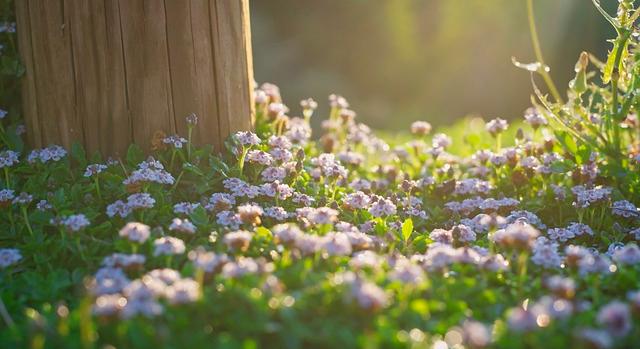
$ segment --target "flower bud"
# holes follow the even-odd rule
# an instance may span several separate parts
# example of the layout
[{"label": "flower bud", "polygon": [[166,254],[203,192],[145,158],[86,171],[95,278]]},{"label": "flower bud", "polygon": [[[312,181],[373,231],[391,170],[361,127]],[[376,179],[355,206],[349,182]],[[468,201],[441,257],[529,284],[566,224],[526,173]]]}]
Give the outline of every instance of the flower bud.
[{"label": "flower bud", "polygon": [[196,114],[194,113],[190,113],[185,119],[188,125],[197,125],[198,121],[198,118]]},{"label": "flower bud", "polygon": [[580,55],[579,59],[574,68],[576,75],[574,79],[569,83],[569,86],[578,96],[585,92],[587,88],[587,82],[586,69],[588,65],[589,61],[589,57],[588,53],[583,51]]}]

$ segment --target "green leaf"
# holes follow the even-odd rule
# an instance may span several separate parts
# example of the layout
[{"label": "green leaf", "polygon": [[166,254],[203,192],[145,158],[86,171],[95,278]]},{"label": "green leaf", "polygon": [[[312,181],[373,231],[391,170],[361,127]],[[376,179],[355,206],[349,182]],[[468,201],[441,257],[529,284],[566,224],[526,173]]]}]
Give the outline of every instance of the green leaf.
[{"label": "green leaf", "polygon": [[199,206],[189,215],[191,220],[192,221],[194,225],[199,226],[197,227],[206,226],[209,222],[209,217],[206,211],[203,207]]},{"label": "green leaf", "polygon": [[1,74],[13,77],[20,77],[24,72],[24,68],[18,59],[8,56],[3,56],[0,60],[0,72]]},{"label": "green leaf", "polygon": [[619,43],[617,40],[609,54],[605,65],[603,69],[602,81],[606,84],[610,82],[614,66],[615,61],[615,53],[618,49]]},{"label": "green leaf", "polygon": [[270,230],[264,227],[260,226],[260,227],[255,228],[255,233],[257,237],[265,237],[263,238],[271,237],[272,234]]},{"label": "green leaf", "polygon": [[204,176],[204,173],[196,166],[192,164],[188,163],[184,163],[183,165],[183,169],[188,172],[192,173],[198,176]]},{"label": "green leaf", "polygon": [[427,240],[427,235],[418,235],[417,237],[413,239],[412,244],[414,248],[414,250],[418,251],[422,251],[426,250],[426,248],[429,242]]},{"label": "green leaf", "polygon": [[[603,83],[608,84],[611,80],[614,69],[615,62],[616,58],[616,53],[620,47],[621,39],[619,37],[614,43],[612,50],[610,51],[605,65],[603,69],[603,74],[602,79]],[[624,46],[621,51],[617,71],[624,71],[624,64],[625,60],[628,55],[628,40],[622,40],[624,42]]]},{"label": "green leaf", "polygon": [[106,232],[112,229],[113,227],[112,223],[108,221],[106,221],[92,228],[93,231],[98,232]]},{"label": "green leaf", "polygon": [[219,172],[224,176],[227,176],[228,171],[229,173],[229,168],[225,162],[220,158],[216,156],[210,155],[209,157],[209,161],[210,165],[214,171]]},{"label": "green leaf", "polygon": [[5,134],[9,143],[10,148],[18,152],[23,152],[24,148],[24,143],[21,136],[20,137],[16,131],[16,126],[10,126]]},{"label": "green leaf", "polygon": [[469,134],[464,137],[465,142],[470,146],[475,148],[476,147],[480,146],[481,142],[481,137],[479,134],[475,133],[471,134]]},{"label": "green leaf", "polygon": [[413,223],[411,218],[407,218],[403,223],[401,228],[402,232],[403,240],[408,241],[413,232]]},{"label": "green leaf", "polygon": [[71,151],[70,152],[73,159],[77,162],[80,167],[85,167],[87,164],[86,153],[82,145],[77,142],[74,142],[71,147]]},{"label": "green leaf", "polygon": [[52,202],[54,206],[58,209],[62,208],[64,205],[66,201],[66,196],[65,191],[63,188],[59,188],[59,189],[55,191]]},{"label": "green leaf", "polygon": [[581,144],[578,148],[577,152],[576,153],[576,162],[579,164],[583,164],[588,162],[591,156],[592,151],[590,147],[589,146],[585,144]]},{"label": "green leaf", "polygon": [[420,315],[425,317],[429,316],[430,312],[429,309],[429,305],[427,301],[423,299],[416,299],[410,302],[410,309],[414,312]]},{"label": "green leaf", "polygon": [[557,131],[556,134],[558,140],[563,146],[567,151],[574,155],[578,152],[578,147],[575,141],[571,135],[564,131]]},{"label": "green leaf", "polygon": [[552,172],[555,173],[562,174],[566,174],[569,170],[570,172],[571,167],[564,163],[560,161],[555,161],[557,162],[553,162],[550,167]]},{"label": "green leaf", "polygon": [[137,166],[137,164],[144,160],[144,153],[141,148],[137,145],[135,144],[131,144],[128,149],[127,152],[126,158],[127,162],[130,166]]}]

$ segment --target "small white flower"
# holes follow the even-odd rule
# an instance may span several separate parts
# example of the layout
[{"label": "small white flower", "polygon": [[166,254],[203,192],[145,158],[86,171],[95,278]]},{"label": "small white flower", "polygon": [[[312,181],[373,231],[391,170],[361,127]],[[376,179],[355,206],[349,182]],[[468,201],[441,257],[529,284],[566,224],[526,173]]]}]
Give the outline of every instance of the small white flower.
[{"label": "small white flower", "polygon": [[24,205],[29,205],[33,200],[33,196],[25,192],[21,192],[20,194],[13,199],[13,204]]},{"label": "small white flower", "polygon": [[179,149],[183,148],[183,145],[187,143],[187,140],[177,135],[171,135],[173,136],[168,136],[166,137],[162,140],[164,144],[170,145],[174,147],[175,149]]},{"label": "small white flower", "polygon": [[240,230],[226,234],[223,239],[224,243],[226,244],[229,249],[234,250],[243,251],[247,250],[253,237],[252,233],[244,230]]},{"label": "small white flower", "polygon": [[255,133],[247,131],[240,131],[235,134],[236,139],[244,146],[249,146],[256,145],[260,144],[261,140],[260,139]]},{"label": "small white flower", "polygon": [[118,200],[113,203],[107,206],[106,211],[107,216],[112,217],[118,216],[122,218],[125,218],[132,213],[132,210],[130,206],[126,203],[121,200]]},{"label": "small white flower", "polygon": [[496,118],[496,119],[491,120],[487,123],[485,127],[488,132],[494,136],[505,131],[508,127],[508,122],[505,120],[500,118]]},{"label": "small white flower", "polygon": [[169,230],[171,231],[190,234],[194,234],[196,232],[197,228],[187,219],[174,218],[172,221],[171,225],[169,226]]},{"label": "small white flower", "polygon": [[168,236],[166,237],[162,237],[154,241],[154,256],[167,255],[172,255],[183,254],[185,251],[185,245],[183,240],[174,237]]},{"label": "small white flower", "polygon": [[136,193],[130,195],[127,199],[127,204],[129,208],[134,209],[153,208],[156,202],[154,198],[148,193]]},{"label": "small white flower", "polygon": [[92,164],[87,166],[84,173],[84,177],[91,177],[98,174],[102,172],[108,168],[107,165],[101,164]]},{"label": "small white flower", "polygon": [[150,227],[142,223],[136,222],[128,222],[119,232],[119,236],[127,239],[132,242],[143,243],[149,238],[150,234]]},{"label": "small white flower", "polygon": [[77,232],[85,228],[90,225],[90,221],[86,217],[85,215],[81,214],[77,214],[75,215],[71,215],[61,219],[60,220],[52,219],[52,224],[58,224],[64,227],[67,231],[72,232]]},{"label": "small white flower", "polygon": [[411,124],[411,125],[410,129],[412,134],[422,136],[426,135],[430,133],[432,128],[431,124],[425,121],[416,121]]},{"label": "small white flower", "polygon": [[396,214],[396,206],[391,200],[381,197],[376,199],[378,200],[373,202],[369,208],[369,212],[372,216],[376,217],[380,217],[392,215]]}]

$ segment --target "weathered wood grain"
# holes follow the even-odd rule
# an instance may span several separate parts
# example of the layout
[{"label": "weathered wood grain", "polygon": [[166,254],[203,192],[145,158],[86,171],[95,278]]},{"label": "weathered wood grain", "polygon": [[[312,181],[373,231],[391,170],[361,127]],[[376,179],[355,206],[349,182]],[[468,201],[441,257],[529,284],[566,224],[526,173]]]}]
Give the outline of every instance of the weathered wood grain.
[{"label": "weathered wood grain", "polygon": [[[104,91],[104,98],[106,109],[106,117],[101,121],[100,128],[106,132],[100,133],[101,139],[101,144],[109,154],[116,156],[125,154],[128,146],[133,141],[132,120],[130,114],[130,105],[128,97],[127,78],[127,73],[125,65],[124,45],[123,41],[121,11],[119,0],[105,0],[104,5],[105,16],[104,20],[106,40],[105,47],[105,70],[107,85]],[[97,1],[98,7],[101,2]]]},{"label": "weathered wood grain", "polygon": [[194,50],[195,70],[195,86],[200,107],[196,112],[200,117],[199,126],[196,131],[196,140],[201,141],[208,140],[214,145],[215,149],[222,149],[223,144],[221,136],[214,139],[209,138],[208,135],[213,134],[222,134],[219,127],[218,117],[207,117],[208,113],[212,113],[218,116],[218,104],[221,101],[217,98],[215,82],[215,67],[213,51],[214,45],[211,34],[211,18],[209,14],[210,1],[204,0],[191,0],[191,14],[192,34]]},{"label": "weathered wood grain", "polygon": [[155,132],[187,134],[187,128],[184,117],[193,112],[198,115],[199,123],[194,133],[194,141],[214,144],[215,149],[221,150],[224,139],[233,131],[251,129],[253,112],[252,91],[253,81],[248,0],[16,0],[16,9],[20,51],[27,71],[23,81],[24,111],[29,143],[36,148],[55,143],[67,146],[76,141],[84,145],[89,152],[100,151],[106,155],[123,155],[132,141],[148,149]]},{"label": "weathered wood grain", "polygon": [[76,117],[76,106],[75,83],[73,72],[75,63],[71,53],[71,34],[69,28],[69,19],[66,15],[64,3],[59,2],[52,6],[53,2],[39,1],[31,1],[27,4],[28,12],[28,19],[33,62],[33,70],[30,72],[35,80],[34,98],[25,98],[29,100],[35,100],[39,113],[37,117],[41,125],[41,134],[42,144],[57,143],[69,147],[73,140],[84,142],[82,119]]},{"label": "weathered wood grain", "polygon": [[25,124],[29,132],[27,132],[27,138],[29,143],[36,147],[41,147],[42,143],[41,124],[38,118],[38,106],[36,96],[36,82],[35,73],[30,24],[28,1],[16,1],[17,25],[20,29],[17,33],[20,44],[19,48],[22,61],[26,68],[26,73],[23,79],[21,88],[23,97],[23,111]]}]

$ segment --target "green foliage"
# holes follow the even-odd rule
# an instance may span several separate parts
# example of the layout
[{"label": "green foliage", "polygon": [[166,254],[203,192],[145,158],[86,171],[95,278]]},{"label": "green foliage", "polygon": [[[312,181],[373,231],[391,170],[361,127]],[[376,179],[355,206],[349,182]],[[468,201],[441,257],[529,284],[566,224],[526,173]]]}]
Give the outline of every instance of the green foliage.
[{"label": "green foliage", "polygon": [[22,121],[21,112],[21,97],[19,85],[20,78],[24,75],[25,71],[18,54],[17,41],[15,30],[15,15],[13,9],[13,0],[0,0],[0,113],[6,113],[0,124],[0,145],[20,151],[24,148],[23,142],[20,136],[24,131],[24,127],[20,122]]},{"label": "green foliage", "polygon": [[[638,136],[638,94],[640,85],[640,66],[638,62],[639,44],[634,25],[640,15],[640,10],[636,8],[634,1],[620,1],[615,17],[608,14],[598,0],[593,0],[594,5],[615,30],[617,37],[610,41],[614,44],[604,64],[589,53],[583,52],[575,66],[576,76],[570,83],[567,92],[568,99],[566,103],[559,101],[551,102],[538,88],[534,81],[534,88],[537,106],[555,123],[557,138],[563,146],[564,150],[573,156],[580,165],[588,161],[591,151],[606,155],[608,164],[602,168],[606,171],[602,176],[616,179],[619,188],[627,195],[638,192],[637,176],[626,173],[621,165],[640,154],[640,140]],[[550,91],[555,89],[554,83],[547,76],[545,71],[536,71],[543,76]],[[600,71],[600,80],[596,78],[595,72],[589,72],[589,62]]]},{"label": "green foliage", "polygon": [[413,232],[413,222],[411,218],[407,218],[402,224],[401,228],[402,236],[405,242],[409,241],[410,238]]},{"label": "green foliage", "polygon": [[[100,155],[89,156],[81,146],[27,150],[16,127],[20,120],[19,105],[12,105],[2,124],[0,207],[0,347],[65,348],[264,348],[420,348],[450,346],[513,348],[565,348],[572,345],[592,346],[584,330],[595,330],[616,348],[632,347],[640,334],[638,325],[640,252],[634,242],[639,239],[638,120],[633,117],[640,107],[636,95],[640,81],[640,56],[632,26],[638,16],[632,1],[622,1],[616,17],[608,18],[620,36],[605,64],[585,54],[579,60],[566,103],[550,101],[534,84],[536,109],[527,110],[528,121],[508,124],[472,117],[430,135],[424,123],[410,133],[376,136],[347,109],[347,101],[332,95],[324,130],[316,142],[310,138],[311,106],[303,110],[304,119],[273,113],[283,99],[272,85],[259,88],[255,133],[236,133],[225,142],[226,151],[218,157],[209,146],[196,146],[189,141],[167,144],[149,154],[132,144],[123,159],[102,161]],[[543,61],[519,66],[538,74],[545,71]],[[588,69],[587,58],[600,69],[600,84]],[[149,236],[137,237],[127,225],[134,225]],[[168,240],[175,242],[173,253],[163,254]],[[0,39],[12,41],[15,34],[0,33]],[[9,63],[16,80],[22,71]]]}]

